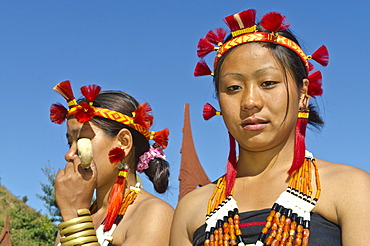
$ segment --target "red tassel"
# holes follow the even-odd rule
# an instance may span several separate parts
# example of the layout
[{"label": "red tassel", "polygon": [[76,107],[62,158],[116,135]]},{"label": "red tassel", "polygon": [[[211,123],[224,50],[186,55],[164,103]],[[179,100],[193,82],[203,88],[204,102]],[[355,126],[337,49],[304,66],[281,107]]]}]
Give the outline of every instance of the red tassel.
[{"label": "red tassel", "polygon": [[[126,177],[118,176],[118,177],[114,184],[110,193],[109,200],[109,204],[106,219],[105,217],[104,229],[102,230],[106,231],[110,230],[118,214],[122,203],[124,190],[125,188],[125,183]],[[121,169],[120,171],[123,171],[122,170],[127,172],[129,170],[125,169]]]},{"label": "red tassel", "polygon": [[320,48],[311,55],[312,59],[314,60],[323,66],[327,66],[329,61],[329,54],[327,49],[325,45],[322,45]]},{"label": "red tassel", "polygon": [[109,151],[109,159],[111,163],[115,165],[123,160],[125,156],[125,154],[124,150],[118,147],[116,147]]},{"label": "red tassel", "polygon": [[283,23],[285,20],[285,16],[280,13],[276,12],[272,12],[265,14],[261,19],[261,23],[260,23],[265,29],[274,33],[278,32],[281,28],[285,29],[286,25]]},{"label": "red tassel", "polygon": [[67,117],[68,113],[68,111],[63,105],[59,104],[52,104],[50,108],[50,118],[53,123],[62,124]]},{"label": "red tassel", "polygon": [[322,95],[323,91],[322,86],[322,75],[320,71],[317,71],[308,76],[309,84],[308,89],[308,93],[306,93],[314,98],[317,96],[318,96]]},{"label": "red tassel", "polygon": [[138,124],[147,129],[149,129],[153,123],[153,117],[151,114],[152,109],[150,105],[147,103],[143,103],[139,105],[135,111],[134,116],[133,118],[135,123]]},{"label": "red tassel", "polygon": [[168,142],[169,131],[168,128],[163,129],[154,133],[153,140],[157,143],[163,148],[167,148]]},{"label": "red tassel", "polygon": [[53,89],[59,93],[65,98],[68,103],[76,98],[74,97],[70,83],[70,81],[68,80],[61,82],[56,85]]},{"label": "red tassel", "polygon": [[308,62],[309,70],[310,71],[314,70],[314,65],[312,63]]},{"label": "red tassel", "polygon": [[201,38],[198,43],[198,48],[197,53],[198,57],[203,57],[215,50],[215,48],[213,44],[205,38]]},{"label": "red tassel", "polygon": [[197,64],[194,71],[194,76],[201,76],[210,75],[214,74],[212,72],[205,61],[204,60],[200,60]]},{"label": "red tassel", "polygon": [[235,19],[234,15],[231,15],[226,17],[222,20],[225,22],[232,32],[235,31],[240,30],[240,28],[239,24]]},{"label": "red tassel", "polygon": [[208,120],[214,116],[218,113],[220,114],[220,112],[215,109],[211,104],[208,103],[204,105],[203,110],[203,116],[204,120]]},{"label": "red tassel", "polygon": [[233,188],[235,181],[237,172],[236,153],[236,145],[235,140],[231,134],[229,132],[230,149],[229,153],[227,166],[226,181],[226,196],[228,196],[231,192]]},{"label": "red tassel", "polygon": [[[293,172],[301,167],[304,161],[306,145],[305,147],[305,139],[306,129],[308,121],[308,118],[298,117],[298,119],[296,125],[295,141],[294,152],[294,156],[292,165],[288,172],[290,174],[294,173]],[[304,113],[308,113],[308,111],[298,111]]]},{"label": "red tassel", "polygon": [[207,40],[215,45],[218,45],[223,42],[227,33],[228,32],[224,29],[222,28],[218,28],[213,31],[214,30],[211,30],[206,34],[206,38]]},{"label": "red tassel", "polygon": [[89,85],[81,87],[81,89],[80,89],[82,94],[89,102],[93,102],[100,92],[101,91],[101,87],[97,85],[93,84],[94,85]]},{"label": "red tassel", "polygon": [[254,9],[249,9],[247,10],[240,13],[239,12],[239,16],[244,25],[243,29],[251,27],[255,25],[256,14],[256,10]]},{"label": "red tassel", "polygon": [[84,123],[92,119],[95,115],[95,109],[85,102],[81,102],[76,109],[76,110],[74,114],[79,123]]}]

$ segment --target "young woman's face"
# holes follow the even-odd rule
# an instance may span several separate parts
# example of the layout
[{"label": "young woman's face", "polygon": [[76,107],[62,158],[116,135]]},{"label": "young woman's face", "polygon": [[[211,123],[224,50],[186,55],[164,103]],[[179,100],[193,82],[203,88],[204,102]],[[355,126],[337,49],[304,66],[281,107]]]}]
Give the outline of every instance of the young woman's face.
[{"label": "young woman's face", "polygon": [[98,179],[97,186],[99,187],[108,184],[108,185],[113,184],[117,176],[117,170],[115,166],[110,163],[108,154],[111,149],[115,147],[114,144],[114,139],[110,137],[101,129],[92,123],[90,122],[83,123],[79,123],[75,118],[69,118],[67,124],[67,137],[70,148],[65,155],[65,159],[69,162],[73,162],[77,165],[81,163],[77,153],[77,143],[78,139],[83,138],[87,138],[91,140],[93,151],[93,161],[97,167],[98,173]]},{"label": "young woman's face", "polygon": [[242,148],[252,151],[262,151],[277,147],[287,141],[287,139],[294,137],[294,128],[296,123],[299,106],[299,97],[297,87],[291,75],[283,70],[282,68],[276,61],[269,49],[258,43],[250,43],[234,48],[225,58],[220,70],[218,87],[219,89],[219,101],[222,114],[226,125],[229,131],[234,137]]}]

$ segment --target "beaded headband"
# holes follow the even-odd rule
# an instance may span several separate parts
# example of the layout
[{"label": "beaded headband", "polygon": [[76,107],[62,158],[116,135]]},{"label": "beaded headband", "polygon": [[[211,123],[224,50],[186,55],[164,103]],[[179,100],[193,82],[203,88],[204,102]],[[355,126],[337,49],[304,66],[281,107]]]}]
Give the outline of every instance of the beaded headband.
[{"label": "beaded headband", "polygon": [[62,124],[66,118],[73,116],[81,123],[84,123],[90,120],[94,117],[101,117],[121,123],[134,129],[140,133],[148,140],[153,140],[164,148],[167,148],[169,131],[167,128],[163,130],[156,132],[149,130],[153,122],[153,117],[150,113],[152,109],[148,103],[144,103],[138,106],[136,110],[132,113],[132,117],[113,110],[93,106],[93,102],[101,90],[101,87],[97,85],[90,85],[81,87],[81,92],[89,103],[83,102],[77,103],[71,88],[70,81],[67,80],[56,85],[53,89],[62,95],[67,101],[69,107],[68,111],[62,104],[53,104],[50,109],[50,117],[51,121],[58,124]]},{"label": "beaded headband", "polygon": [[[253,8],[245,11],[229,16],[223,19],[230,29],[231,31],[232,38],[224,44],[223,41],[226,35],[226,30],[219,28],[212,30],[207,33],[205,38],[201,38],[198,44],[198,48],[197,53],[198,57],[202,58],[213,51],[217,52],[214,62],[214,70],[216,70],[219,61],[224,54],[231,49],[240,45],[252,42],[263,42],[272,43],[283,46],[293,51],[299,56],[305,67],[307,74],[315,68],[309,61],[311,59],[324,66],[328,64],[329,57],[327,49],[324,45],[321,47],[311,55],[306,55],[297,43],[286,37],[279,35],[279,31],[286,30],[289,25],[284,23],[286,17],[281,14],[276,12],[269,12],[261,18],[260,25],[268,32],[262,32],[257,30],[257,26],[255,22],[256,12]],[[313,79],[308,77],[310,81],[311,87],[308,94],[312,96],[321,95],[321,78],[322,80],[321,72],[317,71]],[[195,76],[214,75],[204,60],[202,59],[197,64],[194,73]],[[318,85],[320,87],[319,92],[317,89]]]}]

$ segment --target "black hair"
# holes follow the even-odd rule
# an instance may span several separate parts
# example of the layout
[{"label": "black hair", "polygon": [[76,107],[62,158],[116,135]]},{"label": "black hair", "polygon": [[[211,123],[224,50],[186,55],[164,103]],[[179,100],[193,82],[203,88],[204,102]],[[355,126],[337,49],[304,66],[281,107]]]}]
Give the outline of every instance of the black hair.
[{"label": "black hair", "polygon": [[[95,117],[90,121],[93,123],[105,132],[109,136],[113,138],[118,134],[121,129],[125,128],[129,130],[132,134],[134,150],[135,170],[140,156],[149,150],[150,146],[148,141],[142,134],[130,127],[118,122],[100,117]],[[102,91],[93,102],[93,106],[105,108],[119,112],[132,117],[132,112],[134,112],[138,106],[138,103],[135,98],[128,94],[120,91]],[[164,193],[168,187],[169,171],[169,163],[165,160],[159,158],[155,158],[148,163],[149,168],[144,171],[145,173],[153,184],[155,189],[159,193]],[[87,101],[84,98],[78,101]]]},{"label": "black hair", "polygon": [[[300,58],[295,52],[290,49],[278,44],[263,42],[261,42],[262,45],[270,50],[272,55],[285,71],[289,71],[292,75],[296,83],[298,90],[303,87],[303,79],[307,78],[306,68],[304,64]],[[309,108],[310,111],[309,116],[308,123],[315,127],[315,128],[320,129],[324,124],[324,122],[316,109],[317,108],[310,103]],[[218,98],[218,92],[219,72],[224,60],[232,49],[230,49],[223,55],[219,61],[215,71],[214,82],[216,93]],[[293,41],[300,46],[297,39],[289,29],[279,30],[278,35],[283,36]],[[270,33],[270,31],[266,30],[258,23],[257,28],[258,32],[266,32]],[[230,35],[225,39],[224,43],[231,39],[233,37]]]}]

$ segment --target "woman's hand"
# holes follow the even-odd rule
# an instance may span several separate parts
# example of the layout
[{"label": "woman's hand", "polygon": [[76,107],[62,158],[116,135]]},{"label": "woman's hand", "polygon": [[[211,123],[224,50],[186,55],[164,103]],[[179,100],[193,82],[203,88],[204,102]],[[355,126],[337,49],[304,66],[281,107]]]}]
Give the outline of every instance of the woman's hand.
[{"label": "woman's hand", "polygon": [[80,164],[76,164],[77,158],[74,162],[70,162],[66,164],[65,169],[61,169],[57,172],[55,180],[55,191],[56,201],[61,213],[62,217],[64,221],[77,217],[77,210],[83,208],[88,208],[91,204],[92,199],[94,191],[96,187],[97,181],[97,171],[96,166],[93,162],[88,169],[82,168]]}]

